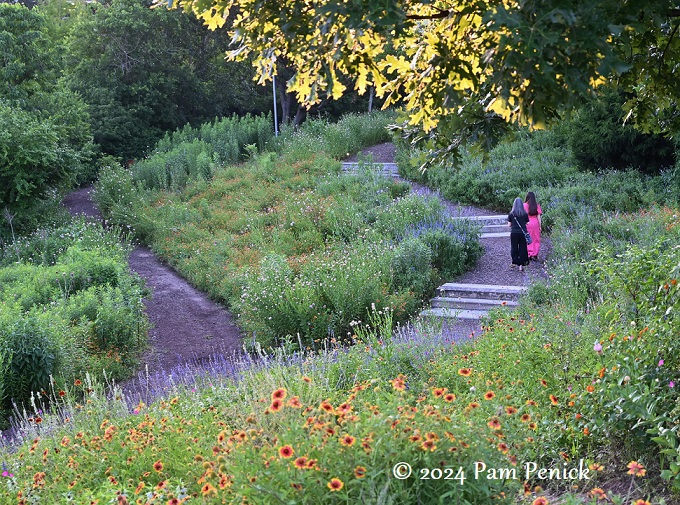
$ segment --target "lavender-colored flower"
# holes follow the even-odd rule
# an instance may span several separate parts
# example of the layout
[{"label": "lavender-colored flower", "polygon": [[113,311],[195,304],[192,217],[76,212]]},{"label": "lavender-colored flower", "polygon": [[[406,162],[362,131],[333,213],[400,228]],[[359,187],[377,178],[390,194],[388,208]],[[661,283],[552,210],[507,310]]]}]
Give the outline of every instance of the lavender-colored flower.
[{"label": "lavender-colored flower", "polygon": [[659,359],[658,366],[660,367],[664,365],[664,361],[662,358],[660,361]]},{"label": "lavender-colored flower", "polygon": [[593,350],[599,354],[603,353],[602,352],[602,346],[599,341],[596,341],[593,347]]},{"label": "lavender-colored flower", "polygon": [[669,383],[669,387],[672,388],[674,388],[675,384],[674,381],[670,381]]}]

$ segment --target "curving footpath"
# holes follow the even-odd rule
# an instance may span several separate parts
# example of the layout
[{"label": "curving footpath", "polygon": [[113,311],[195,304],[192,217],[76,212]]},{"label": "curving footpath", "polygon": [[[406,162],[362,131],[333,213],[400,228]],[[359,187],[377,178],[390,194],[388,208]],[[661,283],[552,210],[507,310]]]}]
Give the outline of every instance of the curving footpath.
[{"label": "curving footpath", "polygon": [[[243,339],[229,311],[192,286],[174,270],[160,261],[148,247],[137,246],[132,251],[128,259],[130,270],[141,276],[153,295],[145,301],[146,312],[152,326],[149,333],[149,349],[141,356],[142,369],[139,380],[172,369],[189,361],[200,363],[209,359],[216,353],[231,355],[242,351]],[[62,203],[73,216],[81,215],[90,220],[102,221],[101,213],[92,200],[92,188],[83,188],[68,195]]]}]

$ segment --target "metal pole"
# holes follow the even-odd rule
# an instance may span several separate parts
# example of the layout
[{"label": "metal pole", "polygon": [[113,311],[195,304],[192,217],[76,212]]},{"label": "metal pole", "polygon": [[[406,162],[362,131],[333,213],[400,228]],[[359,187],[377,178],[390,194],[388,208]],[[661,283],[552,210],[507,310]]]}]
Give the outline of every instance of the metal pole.
[{"label": "metal pole", "polygon": [[277,108],[276,89],[276,85],[275,74],[272,74],[273,90],[273,102],[274,116],[275,136],[278,137],[278,129]]}]

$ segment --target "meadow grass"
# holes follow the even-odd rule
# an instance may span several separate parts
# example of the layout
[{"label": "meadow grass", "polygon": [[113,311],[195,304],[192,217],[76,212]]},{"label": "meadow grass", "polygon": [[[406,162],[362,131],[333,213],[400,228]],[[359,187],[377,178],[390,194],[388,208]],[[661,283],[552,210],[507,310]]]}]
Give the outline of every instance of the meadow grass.
[{"label": "meadow grass", "polygon": [[276,152],[251,153],[250,159],[241,164],[216,167],[210,179],[190,178],[175,190],[150,189],[139,181],[139,172],[113,168],[102,173],[96,194],[103,212],[118,224],[128,226],[189,281],[230,307],[243,331],[263,346],[277,345],[290,338],[307,346],[326,338],[346,339],[352,335],[350,322],[364,320],[372,305],[393,308],[396,321],[405,321],[422,307],[437,283],[470,267],[481,254],[477,229],[468,223],[451,221],[439,200],[410,194],[408,185],[373,173],[368,166],[354,175],[341,173],[341,164],[333,158],[386,138],[387,114],[363,116],[349,116],[334,125],[318,120],[274,140]]},{"label": "meadow grass", "polygon": [[[14,428],[14,444],[4,449],[0,496],[15,503],[374,503],[579,503],[659,504],[674,501],[680,466],[676,438],[678,363],[679,232],[677,207],[660,207],[616,213],[593,206],[553,225],[554,252],[549,282],[533,285],[515,313],[502,308],[488,316],[482,336],[468,342],[447,342],[431,320],[395,326],[399,306],[378,303],[347,325],[348,336],[304,340],[297,333],[282,337],[274,350],[255,341],[249,355],[217,356],[205,363],[192,363],[148,377],[142,376],[129,393],[84,376],[52,393],[58,410],[24,413]],[[220,286],[218,293],[244,294],[245,283],[232,284],[228,277],[239,278],[235,261],[260,285],[244,298],[282,286],[294,305],[276,310],[299,318],[321,281],[362,289],[338,274],[335,264],[380,278],[390,250],[393,287],[429,278],[422,264],[454,239],[476,230],[448,232],[435,203],[411,198],[400,188],[357,175],[359,184],[326,172],[338,164],[327,158],[304,160],[262,154],[242,167],[227,167],[209,183],[199,181],[180,193],[154,193],[154,205],[131,206],[154,240],[163,237],[167,254],[198,281]],[[320,234],[325,249],[299,252],[295,248],[317,243]],[[273,295],[252,308],[278,303]],[[206,267],[215,261],[223,267],[221,273]],[[281,248],[261,250],[265,241]]]}]

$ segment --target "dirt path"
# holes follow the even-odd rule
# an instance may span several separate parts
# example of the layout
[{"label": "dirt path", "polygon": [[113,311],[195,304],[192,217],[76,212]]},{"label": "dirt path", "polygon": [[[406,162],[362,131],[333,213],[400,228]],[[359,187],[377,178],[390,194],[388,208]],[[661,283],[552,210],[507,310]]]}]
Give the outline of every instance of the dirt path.
[{"label": "dirt path", "polygon": [[[152,326],[149,335],[150,348],[142,357],[142,375],[153,374],[171,369],[190,361],[199,363],[208,359],[215,353],[233,354],[242,351],[242,337],[229,312],[192,286],[172,269],[163,263],[147,247],[136,247],[129,256],[129,268],[143,278],[153,295],[145,302],[146,311]],[[101,220],[102,216],[92,200],[92,188],[84,188],[69,194],[62,202],[72,215],[85,215],[88,219]]]}]

